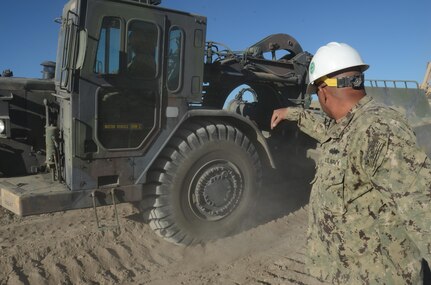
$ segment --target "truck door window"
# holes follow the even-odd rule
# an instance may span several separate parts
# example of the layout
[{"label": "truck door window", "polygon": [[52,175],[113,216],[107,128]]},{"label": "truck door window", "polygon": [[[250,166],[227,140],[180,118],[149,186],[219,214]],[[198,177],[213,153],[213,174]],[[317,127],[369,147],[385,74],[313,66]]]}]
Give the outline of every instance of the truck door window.
[{"label": "truck door window", "polygon": [[121,34],[121,21],[119,18],[111,17],[105,17],[103,20],[99,38],[96,60],[94,68],[94,72],[98,74],[118,74],[120,67],[120,56]]},{"label": "truck door window", "polygon": [[180,85],[180,78],[182,57],[183,41],[183,31],[178,27],[172,27],[169,33],[169,44],[168,55],[167,78],[167,86],[169,91],[175,91],[179,89]]},{"label": "truck door window", "polygon": [[137,78],[155,78],[157,73],[157,60],[158,32],[157,26],[153,23],[137,20],[130,21],[127,37],[127,69],[130,76]]},{"label": "truck door window", "polygon": [[[107,150],[113,150],[138,149],[145,145],[145,140],[150,137],[156,129],[160,98],[158,68],[157,69],[159,28],[155,23],[138,20],[131,20],[127,26],[127,31],[124,35],[125,49],[126,53],[121,54],[121,62],[119,58],[120,39],[119,20],[110,19],[102,30],[99,46],[100,55],[97,60],[101,67],[95,67],[102,73],[117,74],[106,80],[110,86],[101,86],[97,92],[97,138],[100,144]],[[119,62],[122,68],[118,72]],[[115,34],[115,41],[112,39]]]}]

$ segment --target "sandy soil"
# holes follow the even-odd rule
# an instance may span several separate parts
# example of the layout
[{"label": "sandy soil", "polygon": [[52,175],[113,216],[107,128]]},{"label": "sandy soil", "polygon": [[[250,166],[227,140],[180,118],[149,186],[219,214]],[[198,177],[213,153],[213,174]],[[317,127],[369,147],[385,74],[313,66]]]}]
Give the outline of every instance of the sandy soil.
[{"label": "sandy soil", "polygon": [[[271,185],[264,185],[262,189],[264,194],[252,216],[254,222],[251,227],[243,229],[236,235],[206,244],[188,247],[177,246],[167,242],[157,236],[143,220],[138,210],[129,204],[118,205],[120,224],[120,232],[110,229],[101,230],[97,228],[93,209],[78,210],[20,218],[0,207],[0,285],[31,284],[114,284],[193,285],[209,284],[234,285],[321,284],[318,280],[312,278],[305,273],[304,265],[305,247],[305,235],[307,224],[307,205],[314,165],[309,164],[289,169],[283,169],[288,182],[271,179]],[[104,225],[115,225],[112,206],[98,208],[98,213]]]},{"label": "sandy soil", "polygon": [[[319,282],[306,275],[304,268],[305,236],[307,215],[306,208],[310,189],[309,182],[313,175],[309,165],[305,174],[304,168],[297,167],[289,171],[288,183],[272,179],[271,184],[263,187],[264,194],[252,216],[253,220],[251,227],[241,230],[237,235],[215,241],[207,244],[188,247],[176,246],[158,237],[142,219],[138,210],[129,204],[118,205],[121,229],[120,234],[113,229],[99,230],[96,226],[95,217],[93,209],[78,210],[20,218],[3,209],[0,210],[0,284],[150,284],[154,285],[185,284],[221,284],[226,285],[247,284],[319,284]],[[98,207],[98,215],[104,219],[102,223],[108,225],[114,225],[113,207]]]},{"label": "sandy soil", "polygon": [[[231,284],[314,284],[316,280],[313,280],[304,273],[303,263],[306,210],[302,208],[286,216],[228,238],[216,241],[209,244],[190,247],[179,247],[166,242],[154,234],[146,224],[136,220],[137,211],[130,205],[119,205],[121,233],[119,234],[112,230],[98,230],[95,226],[94,215],[91,209],[52,214],[26,218],[17,218],[2,210],[0,247],[2,253],[0,263],[0,284]],[[111,218],[111,210],[107,207],[99,210],[101,214]]]}]

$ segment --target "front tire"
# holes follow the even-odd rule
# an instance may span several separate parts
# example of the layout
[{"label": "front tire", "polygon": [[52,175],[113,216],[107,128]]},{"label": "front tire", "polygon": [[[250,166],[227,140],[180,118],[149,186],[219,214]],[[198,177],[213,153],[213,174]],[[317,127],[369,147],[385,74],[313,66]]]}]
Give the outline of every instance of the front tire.
[{"label": "front tire", "polygon": [[234,233],[242,224],[256,202],[258,187],[261,177],[261,166],[257,152],[252,142],[237,128],[219,121],[213,122],[206,121],[197,123],[189,123],[182,127],[171,140],[154,164],[149,174],[149,183],[150,199],[152,206],[149,212],[150,227],[159,235],[172,242],[186,245],[223,237]]}]

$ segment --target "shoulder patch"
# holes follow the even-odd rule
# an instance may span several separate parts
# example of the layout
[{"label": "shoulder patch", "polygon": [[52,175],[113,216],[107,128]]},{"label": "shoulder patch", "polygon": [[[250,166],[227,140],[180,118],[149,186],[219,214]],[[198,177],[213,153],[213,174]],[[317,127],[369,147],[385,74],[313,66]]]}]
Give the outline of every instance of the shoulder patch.
[{"label": "shoulder patch", "polygon": [[364,163],[368,173],[371,175],[373,175],[383,161],[386,152],[385,150],[387,146],[387,141],[382,138],[377,138],[375,139],[371,139],[364,157]]}]

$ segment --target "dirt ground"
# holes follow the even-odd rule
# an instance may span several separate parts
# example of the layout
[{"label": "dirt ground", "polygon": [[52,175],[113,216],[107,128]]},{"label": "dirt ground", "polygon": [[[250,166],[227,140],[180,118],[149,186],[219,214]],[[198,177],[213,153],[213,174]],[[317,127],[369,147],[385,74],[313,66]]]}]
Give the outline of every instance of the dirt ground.
[{"label": "dirt ground", "polygon": [[[20,218],[0,208],[0,285],[33,284],[114,284],[189,285],[214,284],[233,285],[322,284],[318,281],[307,275],[304,268],[305,246],[305,235],[307,224],[307,205],[314,164],[282,170],[287,172],[287,182],[272,180],[270,185],[263,185],[262,189],[264,193],[251,217],[254,221],[251,227],[240,230],[238,234],[203,245],[184,247],[171,244],[158,237],[143,220],[138,210],[129,204],[118,205],[121,230],[120,234],[112,229],[101,230],[97,228],[93,209],[78,210]],[[113,207],[98,207],[98,213],[106,226],[114,224]]]},{"label": "dirt ground", "polygon": [[[306,208],[309,191],[308,183],[300,185],[293,177],[290,184],[276,183],[266,189],[265,197],[254,212],[255,222],[250,229],[245,229],[236,235],[203,245],[184,247],[171,244],[158,237],[141,218],[139,211],[129,204],[122,204],[118,206],[121,228],[121,234],[111,229],[97,230],[93,208],[20,218],[13,215],[4,209],[0,209],[0,284],[161,284],[320,284],[317,280],[310,278],[304,271],[305,236],[307,215]],[[114,225],[113,207],[98,207],[99,217],[104,217],[102,224]],[[292,189],[301,190],[293,196]]]},{"label": "dirt ground", "polygon": [[[112,229],[100,230],[96,227],[95,217],[93,209],[78,210],[20,218],[3,209],[0,210],[0,284],[149,284],[153,285],[188,284],[216,284],[231,285],[246,284],[320,284],[305,273],[304,267],[305,237],[307,214],[306,207],[308,200],[314,165],[310,164],[283,171],[288,173],[287,182],[271,178],[271,185],[264,184],[262,188],[263,194],[259,204],[250,216],[253,221],[251,225],[247,222],[248,228],[241,229],[238,234],[203,245],[184,247],[171,244],[158,237],[143,220],[138,210],[130,204],[118,204],[121,234]],[[102,223],[108,225],[115,224],[112,206],[98,208],[99,217],[103,218]]]},{"label": "dirt ground", "polygon": [[[165,242],[153,233],[146,224],[133,220],[137,212],[131,205],[121,205],[119,209],[121,226],[121,235],[109,230],[101,231],[95,228],[93,210],[82,210],[18,219],[2,211],[0,244],[2,255],[0,262],[0,284],[161,284],[314,284],[304,272],[303,263],[306,210],[302,208],[289,215],[231,237],[220,240],[203,246],[181,247]],[[99,211],[108,217],[111,213],[107,208]]]}]

